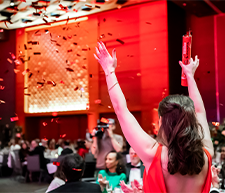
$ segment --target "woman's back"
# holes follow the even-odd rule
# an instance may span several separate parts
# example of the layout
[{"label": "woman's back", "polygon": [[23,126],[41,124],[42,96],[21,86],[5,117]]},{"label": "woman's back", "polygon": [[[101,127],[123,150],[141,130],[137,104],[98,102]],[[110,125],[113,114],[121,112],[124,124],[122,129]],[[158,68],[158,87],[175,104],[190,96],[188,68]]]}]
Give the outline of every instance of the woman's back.
[{"label": "woman's back", "polygon": [[[182,175],[179,173],[172,175],[168,172],[167,166],[168,162],[168,150],[166,146],[162,146],[162,151],[159,144],[154,147],[155,151],[155,157],[149,162],[151,163],[146,163],[146,172],[149,171],[147,172],[144,181],[144,186],[148,186],[144,188],[145,192],[155,192],[153,191],[162,192],[172,193],[179,192],[186,193],[193,192],[197,192],[199,193],[203,191],[205,185],[209,187],[210,187],[211,183],[207,184],[206,180],[208,173],[209,164],[208,163],[208,158],[206,154],[204,156],[205,161],[205,165],[203,167],[201,172],[197,175]],[[157,183],[153,182],[150,181],[153,180],[157,181]],[[157,176],[153,176],[155,172]]]}]

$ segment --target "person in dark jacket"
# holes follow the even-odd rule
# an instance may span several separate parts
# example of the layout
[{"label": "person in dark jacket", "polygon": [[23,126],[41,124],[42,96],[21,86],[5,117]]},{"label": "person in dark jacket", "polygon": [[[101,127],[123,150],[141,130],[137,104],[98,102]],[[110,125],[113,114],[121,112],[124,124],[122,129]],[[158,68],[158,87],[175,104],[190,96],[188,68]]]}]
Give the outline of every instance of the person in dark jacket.
[{"label": "person in dark jacket", "polygon": [[21,145],[21,150],[20,148],[19,153],[20,161],[22,165],[22,175],[25,176],[27,171],[27,165],[26,160],[27,162],[27,156],[29,152],[29,148],[26,142],[24,141]]},{"label": "person in dark jacket", "polygon": [[38,145],[38,144],[34,139],[31,143],[31,145],[33,150],[29,152],[29,154],[30,156],[35,155],[39,155],[40,163],[40,168],[45,170],[46,171],[47,171],[47,167],[46,166],[48,162],[49,164],[49,160],[44,157],[44,149],[43,147]]},{"label": "person in dark jacket", "polygon": [[66,183],[63,185],[49,192],[50,193],[63,192],[67,192],[86,193],[95,193],[101,193],[100,185],[86,182],[82,182],[81,179],[84,171],[85,165],[83,158],[80,155],[76,154],[69,154],[64,157],[60,163],[60,164],[62,167],[62,171],[64,174],[66,179]]}]

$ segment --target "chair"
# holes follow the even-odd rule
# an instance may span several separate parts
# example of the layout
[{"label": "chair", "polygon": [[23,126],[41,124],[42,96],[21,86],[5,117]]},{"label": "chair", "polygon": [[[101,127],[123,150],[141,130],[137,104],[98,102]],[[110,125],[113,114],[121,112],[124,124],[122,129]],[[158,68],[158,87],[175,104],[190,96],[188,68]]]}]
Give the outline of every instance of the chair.
[{"label": "chair", "polygon": [[91,181],[95,181],[94,175],[96,167],[96,161],[93,155],[94,154],[88,153],[86,153],[85,156],[84,160],[85,162],[85,167],[84,174],[82,180],[83,181],[89,182]]},{"label": "chair", "polygon": [[[32,172],[40,172],[39,181],[40,184],[41,180],[41,179],[44,172],[44,170],[40,168],[40,162],[39,155],[34,155],[32,156],[27,156],[27,170],[29,171],[31,176],[30,175],[31,182],[32,180]],[[28,171],[25,178],[26,179],[27,179]]]},{"label": "chair", "polygon": [[14,155],[14,159],[13,162],[14,160],[14,165],[13,169],[15,174],[23,175],[22,174],[22,168],[19,155],[19,150],[13,150],[15,157]]},{"label": "chair", "polygon": [[52,164],[54,163],[48,163],[47,166],[48,173],[51,174],[55,173],[57,169],[57,166],[55,165]]},{"label": "chair", "polygon": [[2,172],[3,158],[3,154],[0,154],[0,176],[2,176]]}]

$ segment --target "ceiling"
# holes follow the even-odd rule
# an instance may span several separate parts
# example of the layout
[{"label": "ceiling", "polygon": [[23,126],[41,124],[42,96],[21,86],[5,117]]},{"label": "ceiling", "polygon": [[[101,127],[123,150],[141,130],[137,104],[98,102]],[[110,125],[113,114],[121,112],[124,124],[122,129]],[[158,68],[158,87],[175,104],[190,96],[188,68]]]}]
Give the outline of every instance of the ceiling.
[{"label": "ceiling", "polygon": [[44,24],[45,25],[50,25],[50,23],[65,20],[65,21],[70,19],[77,18],[113,9],[120,9],[120,8],[140,3],[144,3],[150,0],[0,0],[0,28],[9,29],[13,29],[38,25]]},{"label": "ceiling", "polygon": [[[39,25],[50,25],[50,23],[77,18],[78,18],[92,14],[110,10],[113,9],[118,9],[132,5],[143,3],[151,1],[152,0],[0,0],[0,28],[7,29],[14,29],[24,27],[34,26]],[[225,1],[223,0],[170,0],[187,11],[199,17],[209,16],[212,15],[225,13]]]}]

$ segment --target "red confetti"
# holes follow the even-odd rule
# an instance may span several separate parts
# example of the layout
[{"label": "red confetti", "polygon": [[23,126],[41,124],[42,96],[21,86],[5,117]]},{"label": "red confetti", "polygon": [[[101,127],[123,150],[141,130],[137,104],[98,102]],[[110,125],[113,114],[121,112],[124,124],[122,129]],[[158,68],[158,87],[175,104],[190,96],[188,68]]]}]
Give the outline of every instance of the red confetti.
[{"label": "red confetti", "polygon": [[2,120],[2,117],[0,117],[0,120]]},{"label": "red confetti", "polygon": [[11,54],[10,52],[12,59],[15,59],[16,58],[14,54],[12,52]]},{"label": "red confetti", "polygon": [[83,69],[88,69],[84,66],[82,66]]},{"label": "red confetti", "polygon": [[73,90],[77,91],[79,87],[78,86]]},{"label": "red confetti", "polygon": [[86,110],[89,110],[90,106],[88,102],[86,105]]},{"label": "red confetti", "polygon": [[62,84],[66,84],[61,80],[60,83]]},{"label": "red confetti", "polygon": [[31,94],[26,93],[23,95],[30,96],[31,96]]},{"label": "red confetti", "polygon": [[56,86],[56,83],[53,81],[47,81],[47,84],[53,84],[51,85]]},{"label": "red confetti", "polygon": [[145,23],[151,25],[151,23],[149,22],[147,22]]},{"label": "red confetti", "polygon": [[17,64],[15,65],[21,65],[21,61],[18,59],[17,58],[14,62]]},{"label": "red confetti", "polygon": [[1,100],[0,99],[0,104],[5,103],[5,101]]},{"label": "red confetti", "polygon": [[64,35],[63,38],[64,40],[68,40],[67,39]]},{"label": "red confetti", "polygon": [[31,70],[27,69],[23,71],[22,74],[24,75],[30,71]]},{"label": "red confetti", "polygon": [[69,16],[68,16],[66,24],[67,25],[69,20]]},{"label": "red confetti", "polygon": [[96,8],[100,9],[101,7],[99,5],[95,5],[95,9]]},{"label": "red confetti", "polygon": [[74,70],[70,68],[66,68],[67,71],[74,72]]},{"label": "red confetti", "polygon": [[51,25],[44,17],[43,20],[47,25]]},{"label": "red confetti", "polygon": [[18,121],[19,120],[18,116],[16,117],[12,117],[10,118],[11,122]]},{"label": "red confetti", "polygon": [[89,77],[92,78],[94,76],[91,74],[89,74]]},{"label": "red confetti", "polygon": [[1,79],[0,77],[0,81],[3,81],[2,77]]},{"label": "red confetti", "polygon": [[5,86],[1,86],[0,84],[0,90],[4,90]]},{"label": "red confetti", "polygon": [[8,58],[7,57],[8,62],[12,63],[12,60]]},{"label": "red confetti", "polygon": [[41,123],[44,125],[42,126],[47,126],[47,123],[45,122]]},{"label": "red confetti", "polygon": [[111,32],[110,34],[109,32],[108,35],[112,36]]},{"label": "red confetti", "polygon": [[221,124],[218,122],[213,122],[211,123],[215,126],[219,126]]},{"label": "red confetti", "polygon": [[125,42],[119,39],[116,39],[116,41],[117,41],[123,45],[124,43]]},{"label": "red confetti", "polygon": [[64,134],[63,133],[62,138],[66,137],[66,134]]},{"label": "red confetti", "polygon": [[68,50],[66,51],[68,52],[72,52],[72,49]]},{"label": "red confetti", "polygon": [[14,71],[16,74],[21,71],[17,69],[14,69]]},{"label": "red confetti", "polygon": [[37,55],[41,55],[41,52],[35,52],[32,54]]},{"label": "red confetti", "polygon": [[82,169],[71,168],[76,171],[82,171]]},{"label": "red confetti", "polygon": [[101,99],[97,99],[96,101],[95,99],[95,104],[100,104],[101,103]]},{"label": "red confetti", "polygon": [[108,125],[109,121],[109,120],[105,118],[102,117],[100,121],[100,122],[105,123],[107,123]]},{"label": "red confetti", "polygon": [[53,117],[57,116],[57,112],[52,112],[52,116],[55,116]]},{"label": "red confetti", "polygon": [[72,38],[72,34],[71,36],[67,36],[70,40]]}]

